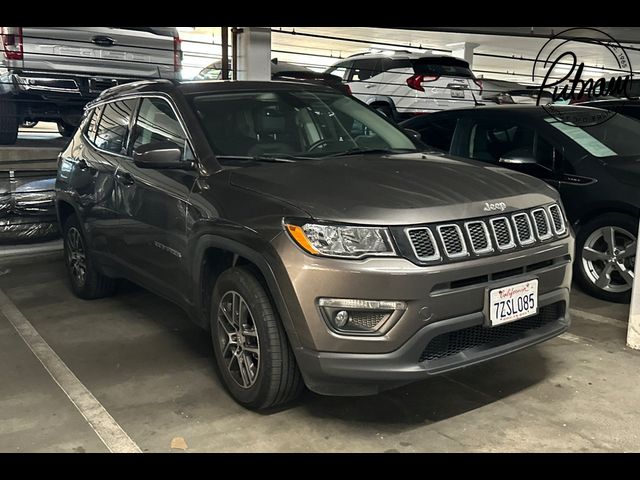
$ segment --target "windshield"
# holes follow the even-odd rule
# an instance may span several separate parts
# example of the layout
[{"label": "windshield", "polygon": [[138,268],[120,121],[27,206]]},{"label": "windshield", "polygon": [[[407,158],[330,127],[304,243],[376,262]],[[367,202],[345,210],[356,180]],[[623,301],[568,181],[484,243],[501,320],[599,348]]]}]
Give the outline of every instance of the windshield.
[{"label": "windshield", "polygon": [[623,156],[635,156],[640,155],[640,144],[637,140],[640,135],[640,122],[620,114],[616,114],[602,123],[591,126],[577,126],[567,122],[562,122],[552,117],[546,117],[545,121],[568,137],[592,155],[598,157]]},{"label": "windshield", "polygon": [[295,91],[251,91],[216,93],[195,96],[191,101],[214,153],[218,156],[245,156],[252,157],[284,155],[288,158],[315,158],[365,150],[383,150],[392,152],[417,151],[416,146],[404,133],[374,111],[346,96],[337,93],[308,90]]}]

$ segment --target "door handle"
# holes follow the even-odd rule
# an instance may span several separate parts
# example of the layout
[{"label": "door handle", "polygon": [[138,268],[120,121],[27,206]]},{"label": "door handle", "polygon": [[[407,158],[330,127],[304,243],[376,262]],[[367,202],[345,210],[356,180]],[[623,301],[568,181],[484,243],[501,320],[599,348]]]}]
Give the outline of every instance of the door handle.
[{"label": "door handle", "polygon": [[370,84],[366,84],[365,87],[365,88],[369,89],[375,87],[376,85],[377,84],[373,84],[369,83]]},{"label": "door handle", "polygon": [[135,183],[133,178],[129,173],[125,172],[119,172],[119,171],[115,173],[115,177],[118,182],[126,186],[129,186],[134,184]]},{"label": "door handle", "polygon": [[92,40],[93,43],[100,46],[110,47],[114,45],[116,43],[114,39],[110,37],[106,36],[99,35],[93,37]]}]

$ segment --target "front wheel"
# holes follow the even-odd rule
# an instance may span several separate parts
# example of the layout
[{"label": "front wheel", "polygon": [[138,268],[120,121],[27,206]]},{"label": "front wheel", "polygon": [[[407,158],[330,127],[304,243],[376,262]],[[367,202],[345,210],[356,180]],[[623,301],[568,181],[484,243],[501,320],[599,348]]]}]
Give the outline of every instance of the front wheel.
[{"label": "front wheel", "polygon": [[248,269],[241,267],[228,269],[217,280],[212,297],[211,314],[211,330],[216,360],[221,375],[228,390],[236,401],[247,408],[262,409],[287,403],[295,399],[301,392],[304,385],[293,354],[289,345],[285,332],[266,292],[252,272]]},{"label": "front wheel", "polygon": [[587,223],[579,229],[576,240],[576,260],[574,264],[575,275],[578,282],[585,291],[595,297],[614,302],[625,303],[630,301],[634,273],[638,222],[631,216],[615,213],[609,213],[596,218]]}]

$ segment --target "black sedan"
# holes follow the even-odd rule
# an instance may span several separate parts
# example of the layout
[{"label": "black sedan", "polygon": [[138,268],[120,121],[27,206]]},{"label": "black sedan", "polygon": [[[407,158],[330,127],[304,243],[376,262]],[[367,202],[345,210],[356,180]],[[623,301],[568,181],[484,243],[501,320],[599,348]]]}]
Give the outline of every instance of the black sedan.
[{"label": "black sedan", "polygon": [[576,232],[576,260],[574,264],[575,278],[588,293],[603,299],[619,302],[629,302],[633,280],[640,201],[640,122],[623,115],[615,115],[600,109],[580,106],[554,106],[553,111],[548,107],[513,105],[450,110],[419,116],[402,123],[402,127],[420,132],[422,143],[453,155],[520,171],[545,180],[560,192],[569,218]]}]

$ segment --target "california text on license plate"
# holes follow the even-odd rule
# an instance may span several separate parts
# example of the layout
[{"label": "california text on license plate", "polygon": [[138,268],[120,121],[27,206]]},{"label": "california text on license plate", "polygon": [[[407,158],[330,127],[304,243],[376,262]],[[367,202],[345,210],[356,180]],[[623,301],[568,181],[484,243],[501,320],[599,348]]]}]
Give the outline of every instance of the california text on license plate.
[{"label": "california text on license plate", "polygon": [[538,308],[538,279],[533,279],[528,281],[516,284],[493,289],[489,293],[489,315],[490,325],[494,326],[506,323],[537,314]]}]

